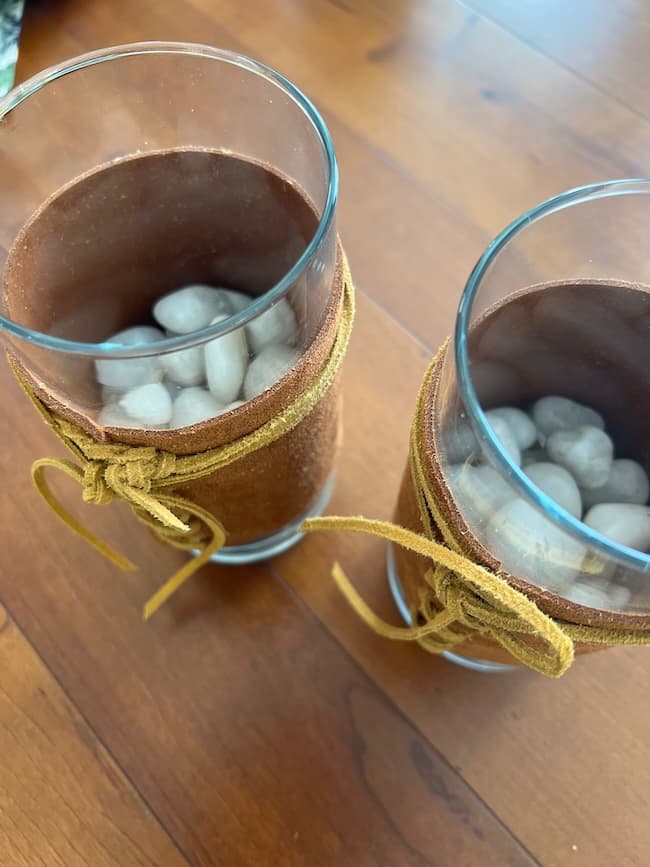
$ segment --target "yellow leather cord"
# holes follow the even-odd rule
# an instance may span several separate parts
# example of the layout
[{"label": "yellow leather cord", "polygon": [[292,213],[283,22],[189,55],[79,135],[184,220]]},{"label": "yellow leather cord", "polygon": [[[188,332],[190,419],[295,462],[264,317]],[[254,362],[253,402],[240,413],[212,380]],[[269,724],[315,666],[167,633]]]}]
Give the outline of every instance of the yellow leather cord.
[{"label": "yellow leather cord", "polygon": [[338,563],[334,564],[332,575],[342,594],[361,619],[379,635],[393,640],[416,641],[429,652],[441,654],[477,634],[489,636],[522,664],[549,677],[560,677],[572,664],[575,654],[574,641],[606,646],[650,644],[650,631],[595,627],[561,622],[545,614],[535,603],[501,576],[475,562],[464,552],[462,541],[445,517],[427,476],[423,462],[422,422],[426,398],[442,353],[443,346],[426,373],[418,398],[410,439],[410,470],[424,530],[422,535],[391,523],[359,517],[329,517],[308,519],[300,528],[306,532],[325,531],[350,531],[377,537],[427,558],[432,563],[425,573],[418,607],[413,616],[414,625],[410,627],[393,626],[377,616],[358,593]]}]

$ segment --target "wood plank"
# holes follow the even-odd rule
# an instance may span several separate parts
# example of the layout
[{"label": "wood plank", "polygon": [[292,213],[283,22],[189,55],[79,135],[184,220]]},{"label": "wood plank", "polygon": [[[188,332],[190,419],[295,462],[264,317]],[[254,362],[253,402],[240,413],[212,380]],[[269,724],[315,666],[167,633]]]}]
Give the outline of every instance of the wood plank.
[{"label": "wood plank", "polygon": [[[560,683],[527,672],[499,675],[475,674],[433,657],[416,647],[389,642],[373,635],[353,614],[329,578],[332,563],[337,560],[377,611],[392,622],[400,622],[387,588],[384,545],[352,534],[320,534],[276,561],[275,567],[364,668],[442,752],[541,864],[604,867],[614,864],[645,866],[650,848],[646,791],[650,781],[650,748],[647,738],[647,719],[650,712],[650,678],[646,649],[612,650],[581,659]],[[355,415],[348,417],[345,448],[341,457],[337,488],[329,512],[390,518],[407,451],[407,432],[423,358],[420,351],[376,309],[363,304],[345,371],[345,396]]]},{"label": "wood plank", "polygon": [[460,294],[471,269],[490,239],[488,235],[451,210],[345,124],[328,114],[327,120],[336,145],[341,171],[341,191],[339,215],[340,233],[349,256],[355,282],[432,350],[452,330]]},{"label": "wood plank", "polygon": [[0,606],[0,665],[3,671],[0,686],[0,863],[9,867],[78,867],[85,864],[94,867],[180,867],[188,864],[88,725],[73,706],[4,609]]},{"label": "wood plank", "polygon": [[303,87],[314,99],[376,145],[490,235],[537,202],[570,187],[614,176],[637,176],[647,173],[650,129],[642,119],[487,20],[451,0],[416,0],[408,4],[396,4],[390,0],[361,0],[353,5],[314,0],[306,16],[301,5],[280,3],[272,15],[261,15],[254,4],[191,0],[205,14],[205,34],[230,32],[252,53],[271,63]]},{"label": "wood plank", "polygon": [[575,0],[569,3],[558,0],[548,0],[542,4],[526,0],[464,0],[466,5],[505,28],[579,76],[592,83],[646,118],[650,118],[650,97],[647,86],[647,78],[650,67],[648,52],[650,41],[650,11],[645,0]]},{"label": "wood plank", "polygon": [[78,491],[62,486],[61,494],[97,531],[142,565],[141,573],[123,575],[86,549],[82,541],[63,532],[25,481],[31,458],[51,450],[50,438],[2,367],[0,385],[8,398],[0,435],[20,429],[20,440],[0,457],[0,517],[5,541],[0,552],[0,591],[14,615],[100,737],[190,859],[196,865],[320,865],[345,864],[419,867],[458,853],[464,864],[529,865],[535,862],[451,768],[342,651],[288,589],[272,577],[268,567],[206,568],[146,625],[140,618],[141,602],[180,561],[178,553],[162,547],[120,509],[78,507]]},{"label": "wood plank", "polygon": [[[437,776],[408,769],[406,788],[416,793],[404,812],[394,789],[401,784],[412,731],[406,724],[400,743],[372,700],[359,725],[339,679],[375,691],[268,579],[263,569],[230,573],[211,569],[175,603],[162,621],[144,630],[137,621],[137,606],[155,583],[154,564],[166,575],[179,560],[133,533],[128,517],[115,509],[88,518],[144,564],[143,577],[118,576],[48,524],[31,494],[21,488],[10,521],[42,520],[34,538],[6,548],[2,583],[44,653],[126,762],[173,819],[175,831],[203,863],[223,852],[242,858],[254,846],[238,823],[262,829],[262,851],[284,852],[278,842],[292,839],[278,812],[298,820],[303,849],[292,849],[285,863],[317,863],[338,850],[340,825],[359,864],[364,839],[379,840],[375,863],[410,863],[375,812],[390,806],[386,821],[435,864],[448,837],[426,823],[440,805],[421,789]],[[535,199],[581,180],[633,171],[646,159],[646,127],[619,106],[474,15],[444,3],[308,4],[281,3],[271,16],[257,4],[205,3],[204,11],[150,4],[81,4],[69,1],[43,8],[78,49],[145,37],[199,39],[245,49],[278,66],[320,100],[337,137],[348,135],[339,152],[354,203],[342,202],[342,219],[358,279],[410,325],[420,310],[419,333],[432,345],[444,336],[453,302],[450,294],[473,245]],[[278,562],[277,569],[331,631],[543,864],[644,865],[649,842],[643,808],[649,763],[645,741],[647,678],[640,653],[612,651],[581,662],[565,681],[552,685],[532,676],[488,678],[457,670],[413,648],[385,644],[360,627],[328,580],[329,564],[337,556],[380,610],[394,612],[384,585],[383,547],[340,537],[318,537]],[[334,510],[389,516],[406,452],[407,428],[427,354],[370,304],[362,303],[352,351],[346,366],[347,431]],[[25,67],[59,48],[49,37],[52,20],[41,12],[42,54],[24,55]],[[462,210],[479,226],[460,238],[453,211],[429,205],[442,199]],[[11,472],[41,452],[45,441],[36,439],[14,451]],[[34,563],[34,549],[47,551],[31,570],[15,562],[19,555]],[[427,235],[425,219],[441,227],[439,247]],[[459,863],[491,863],[476,848]],[[369,757],[365,742],[384,742],[382,755]],[[466,845],[464,833],[451,822],[453,845]],[[497,863],[508,863],[499,843],[489,842]],[[267,817],[248,802],[272,803]],[[376,790],[366,788],[367,778],[381,781]],[[341,819],[332,804],[347,805]],[[368,719],[381,718],[378,733]],[[400,234],[391,234],[391,214]],[[392,765],[391,748],[402,759]],[[443,250],[458,237],[446,259]]]}]

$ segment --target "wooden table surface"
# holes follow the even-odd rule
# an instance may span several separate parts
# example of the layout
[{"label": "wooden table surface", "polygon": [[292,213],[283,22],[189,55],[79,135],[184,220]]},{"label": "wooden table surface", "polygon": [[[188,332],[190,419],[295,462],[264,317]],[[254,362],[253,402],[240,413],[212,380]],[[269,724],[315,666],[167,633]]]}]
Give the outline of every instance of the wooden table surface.
[{"label": "wooden table surface", "polygon": [[[375,606],[398,622],[386,588],[383,546],[344,536],[314,537],[270,563],[236,570],[207,567],[147,624],[140,620],[141,603],[182,558],[154,542],[121,507],[84,508],[73,485],[59,489],[76,512],[139,563],[139,573],[120,573],[61,527],[28,484],[30,461],[58,450],[3,366],[0,589],[0,864],[4,867],[263,865],[322,867],[503,867],[509,865],[612,867],[650,864],[650,681],[647,650],[619,649],[580,659],[565,679],[553,683],[531,673],[491,676],[464,671],[413,647],[381,641],[359,624],[329,580],[330,563],[336,557]],[[390,518],[404,462],[410,416],[426,362],[448,331],[467,271],[490,237],[525,208],[568,187],[605,178],[650,174],[650,6],[643,0],[121,0],[28,0],[17,78],[67,57],[105,45],[145,39],[196,40],[244,52],[276,67],[306,91],[323,111],[338,150],[342,177],[340,226],[359,290],[357,323],[345,369],[346,435],[332,511]]]}]

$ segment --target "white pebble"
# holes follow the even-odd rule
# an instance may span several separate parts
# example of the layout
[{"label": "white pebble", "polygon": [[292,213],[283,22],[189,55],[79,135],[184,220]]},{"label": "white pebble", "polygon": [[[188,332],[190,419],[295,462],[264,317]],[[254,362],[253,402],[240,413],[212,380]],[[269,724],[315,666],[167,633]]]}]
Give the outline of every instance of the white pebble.
[{"label": "white pebble", "polygon": [[235,314],[240,312],[250,305],[253,300],[251,296],[241,292],[233,290],[222,289],[221,290],[230,303],[232,309],[232,313]]},{"label": "white pebble", "polygon": [[261,315],[250,322],[246,326],[246,332],[250,348],[253,354],[259,354],[264,347],[274,344],[294,344],[297,333],[297,326],[294,312],[287,300],[283,298]]},{"label": "white pebble", "polygon": [[227,405],[223,408],[222,413],[225,413],[240,407],[245,404],[245,400],[235,400]]},{"label": "white pebble", "polygon": [[515,465],[521,466],[521,452],[515,436],[509,424],[500,417],[496,416],[489,419],[490,425],[502,447]]},{"label": "white pebble", "polygon": [[529,465],[525,468],[525,472],[532,482],[556,503],[576,518],[580,518],[582,514],[582,505],[580,491],[572,475],[563,467],[547,462],[541,462]]},{"label": "white pebble", "polygon": [[[479,458],[480,450],[477,440],[472,429],[466,420],[460,419],[448,436],[446,446],[446,459],[449,464],[459,464],[471,459]],[[488,419],[496,437],[503,449],[515,464],[519,466],[521,462],[521,453],[514,435],[509,425],[500,417],[495,416]]]},{"label": "white pebble", "polygon": [[624,609],[629,601],[631,593],[628,588],[619,585],[591,584],[576,582],[566,592],[566,598],[580,605],[591,608],[602,610],[619,610]]},{"label": "white pebble", "polygon": [[520,449],[526,449],[531,447],[537,440],[537,430],[534,423],[528,415],[520,409],[512,407],[500,407],[487,411],[486,416],[491,423],[494,418],[499,418],[506,422],[510,428]]},{"label": "white pebble", "polygon": [[595,488],[603,485],[609,476],[613,460],[613,444],[609,436],[601,429],[591,426],[582,426],[572,429],[557,430],[548,437],[546,448],[551,460],[569,470],[581,488]]},{"label": "white pebble", "polygon": [[514,499],[503,505],[488,523],[486,529],[486,542],[489,549],[502,563],[503,567],[512,574],[525,579],[544,588],[561,593],[580,570],[586,551],[585,547],[547,519],[543,514],[523,499]]},{"label": "white pebble", "polygon": [[271,345],[263,349],[260,353],[251,363],[246,374],[244,385],[244,396],[248,400],[263,392],[280,379],[294,367],[301,354],[295,349],[282,345]]},{"label": "white pebble", "polygon": [[478,443],[472,429],[467,421],[460,419],[451,430],[446,439],[446,459],[448,464],[459,464],[464,462],[473,457],[478,456]]},{"label": "white pebble", "polygon": [[650,548],[650,507],[641,505],[622,503],[602,503],[594,506],[584,516],[584,523],[617,544],[644,552]]},{"label": "white pebble", "polygon": [[197,387],[190,387],[182,390],[175,399],[170,423],[170,427],[175,428],[193,425],[214,417],[223,411],[224,407],[205,389]]},{"label": "white pebble", "polygon": [[629,602],[632,594],[630,589],[619,584],[609,584],[607,587],[607,591],[610,607],[615,610],[625,609]]},{"label": "white pebble", "polygon": [[450,467],[448,473],[449,480],[453,493],[463,512],[485,519],[490,518],[503,504],[516,497],[515,492],[502,476],[492,467],[488,465],[473,466],[469,463]]},{"label": "white pebble", "polygon": [[160,363],[168,379],[175,383],[184,387],[197,386],[205,382],[205,355],[203,346],[197,346],[160,356]]},{"label": "white pebble", "polygon": [[120,427],[137,428],[141,425],[132,418],[116,403],[108,403],[101,411],[98,417],[98,424],[103,426],[114,427]]},{"label": "white pebble", "polygon": [[[208,387],[213,396],[222,404],[228,404],[236,399],[241,389],[248,366],[249,354],[246,336],[243,328],[239,328],[209,342],[205,346],[205,362]],[[219,316],[213,320],[213,324],[222,321],[228,316]]]},{"label": "white pebble", "polygon": [[537,400],[532,409],[533,419],[540,433],[546,437],[559,430],[576,428],[583,426],[589,426],[604,430],[605,426],[602,416],[590,408],[567,398],[559,396],[548,396]]},{"label": "white pebble", "polygon": [[159,299],[153,307],[153,316],[160,325],[177,334],[183,334],[202,329],[206,327],[218,316],[226,318],[232,315],[232,309],[228,299],[222,291],[213,287],[199,284],[195,284],[181,288]]},{"label": "white pebble", "polygon": [[650,487],[648,477],[643,467],[635,461],[626,459],[619,459],[613,461],[609,476],[604,485],[583,491],[583,501],[586,509],[599,503],[619,503],[646,504],[650,491]]},{"label": "white pebble", "polygon": [[182,386],[181,386],[176,383],[168,381],[163,381],[163,384],[167,390],[173,402],[182,390]]},{"label": "white pebble", "polygon": [[[113,360],[96,360],[95,364],[97,381],[103,385],[125,390],[134,386],[159,381],[162,377],[162,372],[158,355],[140,358]],[[134,346],[140,344],[150,344],[164,339],[165,335],[159,330],[153,327],[145,326],[136,326],[117,333],[106,339],[105,343],[113,343],[125,346]]]},{"label": "white pebble", "polygon": [[119,401],[119,406],[132,418],[146,428],[167,424],[172,416],[172,400],[165,386],[159,382],[135,387],[122,396]]}]

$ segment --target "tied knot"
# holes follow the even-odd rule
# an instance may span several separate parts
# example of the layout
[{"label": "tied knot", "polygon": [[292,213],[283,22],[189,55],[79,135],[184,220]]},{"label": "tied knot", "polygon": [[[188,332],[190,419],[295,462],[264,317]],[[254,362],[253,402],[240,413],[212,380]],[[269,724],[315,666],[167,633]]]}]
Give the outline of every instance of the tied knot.
[{"label": "tied knot", "polygon": [[105,482],[105,472],[107,468],[105,462],[95,461],[88,461],[84,468],[82,480],[82,499],[86,502],[101,505],[107,504],[112,501],[114,494],[114,490]]},{"label": "tied knot", "polygon": [[124,449],[112,446],[94,447],[84,453],[84,465],[82,498],[86,502],[100,505],[110,502],[115,496],[133,502],[132,492],[150,494],[155,483],[169,479],[175,475],[177,460],[174,454],[150,448],[140,448]]},{"label": "tied knot", "polygon": [[187,533],[190,527],[162,504],[160,497],[154,494],[158,483],[172,481],[177,472],[177,458],[174,454],[149,446],[131,446],[119,443],[99,443],[73,423],[59,417],[52,417],[59,436],[79,458],[81,465],[82,498],[86,502],[99,505],[110,503],[114,498],[123,499],[135,508],[146,511],[163,525],[176,532]]},{"label": "tied knot", "polygon": [[[30,394],[36,405],[60,438],[77,457],[81,466],[72,468],[68,465],[67,471],[82,485],[82,499],[86,502],[99,505],[110,503],[114,498],[126,501],[138,513],[145,513],[154,519],[153,528],[164,530],[165,540],[190,534],[191,528],[186,521],[178,517],[174,505],[170,508],[168,502],[170,498],[162,495],[157,489],[174,483],[178,475],[178,459],[174,454],[149,446],[131,446],[120,443],[98,443],[83,430],[68,420],[51,413]],[[43,467],[52,462],[42,460],[34,465]],[[61,468],[61,461],[56,464]]]},{"label": "tied knot", "polygon": [[425,580],[434,593],[426,597],[430,602],[435,600],[435,604],[448,612],[450,620],[474,630],[482,630],[487,622],[501,630],[508,630],[519,626],[519,631],[528,632],[527,627],[522,625],[520,616],[499,596],[484,588],[479,589],[470,583],[467,575],[437,564],[425,574]]},{"label": "tied knot", "polygon": [[485,634],[493,638],[522,663],[546,675],[557,677],[566,671],[573,659],[573,642],[560,626],[538,609],[534,603],[498,576],[485,569],[464,555],[426,537],[387,522],[370,520],[360,517],[329,517],[309,519],[300,527],[303,531],[326,530],[345,530],[371,535],[393,543],[429,559],[432,565],[425,574],[426,586],[421,594],[419,610],[413,613],[413,625],[407,628],[392,626],[377,616],[356,591],[339,565],[335,564],[333,576],[340,589],[359,616],[378,634],[395,640],[416,641],[427,650],[438,654],[461,643],[473,634]]},{"label": "tied knot", "polygon": [[434,590],[436,599],[442,608],[446,609],[454,620],[460,623],[464,623],[475,618],[472,611],[472,605],[463,589],[462,580],[457,574],[446,569],[436,567],[427,574],[428,582]]}]

